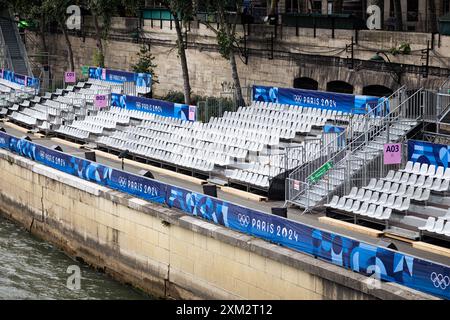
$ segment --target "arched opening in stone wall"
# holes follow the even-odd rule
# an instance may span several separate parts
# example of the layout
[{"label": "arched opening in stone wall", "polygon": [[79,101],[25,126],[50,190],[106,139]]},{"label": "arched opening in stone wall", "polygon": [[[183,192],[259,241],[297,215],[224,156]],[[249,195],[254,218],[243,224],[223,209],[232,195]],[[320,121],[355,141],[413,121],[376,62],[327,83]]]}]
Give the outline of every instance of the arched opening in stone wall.
[{"label": "arched opening in stone wall", "polygon": [[327,88],[326,90],[330,92],[342,93],[353,94],[354,90],[354,87],[350,84],[344,81],[331,81],[327,83]]},{"label": "arched opening in stone wall", "polygon": [[363,89],[363,95],[373,96],[382,97],[387,97],[393,94],[393,90],[385,86],[381,85],[368,85],[370,86],[365,86]]},{"label": "arched opening in stone wall", "polygon": [[311,78],[305,77],[298,77],[300,78],[295,78],[294,81],[293,87],[295,88],[311,90],[318,90],[318,82]]}]

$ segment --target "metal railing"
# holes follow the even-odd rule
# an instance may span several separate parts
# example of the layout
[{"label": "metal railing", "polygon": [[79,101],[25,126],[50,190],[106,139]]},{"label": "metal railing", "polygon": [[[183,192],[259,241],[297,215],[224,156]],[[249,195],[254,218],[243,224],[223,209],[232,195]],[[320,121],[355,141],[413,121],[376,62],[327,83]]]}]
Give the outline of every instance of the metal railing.
[{"label": "metal railing", "polygon": [[1,57],[0,64],[3,69],[13,70],[12,60],[10,54],[9,49],[4,39],[3,35],[2,28],[0,28],[0,48],[2,55],[1,53],[0,59]]},{"label": "metal railing", "polygon": [[[20,52],[21,55],[26,67],[27,71],[27,76],[33,76],[33,73],[30,65],[29,60],[25,46],[19,31],[18,28],[17,23],[13,20],[9,18],[10,19],[12,23],[11,23],[17,42]],[[11,12],[7,12],[9,13],[9,17],[12,17]]]},{"label": "metal railing", "polygon": [[[316,161],[307,164],[292,173],[286,181],[286,204],[290,203],[300,205],[308,210],[328,199],[333,194],[337,193],[343,195],[349,191],[349,186],[359,181],[362,184],[367,182],[369,178],[384,174],[386,166],[382,165],[382,158],[383,150],[372,149],[369,144],[377,138],[383,137],[389,143],[391,135],[396,135],[396,130],[390,127],[395,123],[399,124],[403,122],[414,123],[422,117],[424,106],[429,104],[426,90],[420,89],[407,98],[405,88],[401,88],[377,107],[369,112],[363,119],[367,130],[358,136],[349,139],[349,129],[338,135],[336,139],[320,150]],[[329,168],[319,178],[315,177],[325,164]],[[404,134],[402,134],[394,140],[400,141],[404,138]],[[385,117],[379,117],[379,108],[383,108],[382,113]],[[302,204],[297,200],[303,196]],[[347,145],[342,143],[350,141]]]}]

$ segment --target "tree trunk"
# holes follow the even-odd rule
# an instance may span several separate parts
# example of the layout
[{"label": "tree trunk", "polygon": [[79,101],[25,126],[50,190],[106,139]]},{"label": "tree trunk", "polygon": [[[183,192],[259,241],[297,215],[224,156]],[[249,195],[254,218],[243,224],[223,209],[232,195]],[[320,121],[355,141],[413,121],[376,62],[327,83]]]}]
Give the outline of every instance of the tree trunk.
[{"label": "tree trunk", "polygon": [[177,42],[179,55],[182,68],[182,73],[184,85],[184,91],[185,103],[189,105],[191,104],[191,89],[189,75],[186,53],[184,45],[181,25],[180,21],[177,15],[177,13],[173,13],[174,20],[177,36]]},{"label": "tree trunk", "polygon": [[48,66],[49,65],[48,56],[49,58],[46,40],[45,31],[45,16],[46,15],[42,14],[40,16],[40,34],[42,49],[42,53],[43,55],[41,60],[41,64],[44,66]]},{"label": "tree trunk", "polygon": [[343,0],[334,0],[333,3],[333,13],[342,13],[343,7]]},{"label": "tree trunk", "polygon": [[277,9],[279,0],[271,0],[270,11],[269,10],[269,15],[275,15],[277,13]]},{"label": "tree trunk", "polygon": [[103,48],[101,31],[99,25],[98,21],[98,17],[94,11],[92,9],[92,14],[95,28],[96,34],[96,44],[98,49],[101,56],[101,60],[100,67],[104,67],[104,53]]},{"label": "tree trunk", "polygon": [[394,0],[394,15],[396,19],[396,25],[395,30],[399,31],[403,30],[403,23],[402,18],[403,20],[402,13],[401,0]]},{"label": "tree trunk", "polygon": [[429,21],[429,32],[433,33],[438,31],[437,25],[436,6],[435,0],[428,0]]},{"label": "tree trunk", "polygon": [[[233,41],[230,44],[230,53],[229,60],[232,73],[232,77],[234,85],[235,90],[236,98],[238,102],[239,106],[244,106],[245,102],[243,97],[237,65],[235,57],[234,46]],[[225,13],[223,7],[219,6],[220,10],[219,11],[219,18],[221,26],[225,31],[228,39],[234,39],[235,30],[237,22],[237,16],[234,24],[232,29],[230,29],[230,25],[226,22]],[[274,3],[279,1],[273,1]]]},{"label": "tree trunk", "polygon": [[74,67],[74,60],[72,47],[67,31],[63,22],[60,22],[60,24],[63,34],[67,46],[68,54],[68,59],[70,71],[72,71],[73,72],[75,68]]},{"label": "tree trunk", "polygon": [[240,80],[238,72],[237,65],[235,57],[234,51],[233,49],[230,55],[230,64],[232,72],[232,77],[235,89],[236,98],[240,107],[245,105],[245,101],[244,101],[241,87]]}]

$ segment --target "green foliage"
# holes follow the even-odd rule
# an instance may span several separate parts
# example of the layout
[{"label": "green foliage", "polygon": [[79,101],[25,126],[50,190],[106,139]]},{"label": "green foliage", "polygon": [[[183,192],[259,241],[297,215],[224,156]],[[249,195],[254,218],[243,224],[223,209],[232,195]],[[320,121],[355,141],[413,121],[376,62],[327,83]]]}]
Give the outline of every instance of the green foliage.
[{"label": "green foliage", "polygon": [[131,65],[132,70],[137,73],[148,73],[152,74],[152,79],[153,83],[159,83],[158,78],[155,72],[155,68],[157,68],[157,65],[153,62],[155,58],[152,54],[149,46],[143,45],[142,45],[138,54],[137,53],[138,58],[139,58],[137,63],[133,65]]},{"label": "green foliage", "polygon": [[226,59],[230,59],[230,54],[232,53],[233,43],[235,41],[234,36],[234,34],[229,34],[223,29],[225,28],[222,28],[218,30],[217,36],[217,40],[219,47],[219,51],[222,56]]},{"label": "green foliage", "polygon": [[92,62],[93,66],[99,67],[103,67],[102,68],[106,65],[104,65],[104,57],[99,50],[96,50],[93,55]]},{"label": "green foliage", "polygon": [[407,55],[411,53],[411,48],[409,43],[403,43],[397,47],[392,48],[388,51],[394,56],[401,54]]}]

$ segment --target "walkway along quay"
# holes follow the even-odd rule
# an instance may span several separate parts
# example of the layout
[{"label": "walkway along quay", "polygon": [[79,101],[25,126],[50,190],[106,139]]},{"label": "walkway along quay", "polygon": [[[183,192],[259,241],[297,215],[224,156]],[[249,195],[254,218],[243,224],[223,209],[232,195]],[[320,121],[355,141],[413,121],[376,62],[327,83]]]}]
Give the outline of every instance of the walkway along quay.
[{"label": "walkway along quay", "polygon": [[[422,268],[447,272],[445,266],[359,242],[350,252],[347,247],[355,240],[302,225],[296,222],[261,213],[261,221],[265,220],[269,227],[251,229],[258,212],[230,203],[226,203],[172,186],[164,185],[166,194],[160,193],[161,183],[114,169],[71,156],[0,132],[0,147],[9,150],[0,150],[0,210],[11,219],[26,227],[34,234],[60,247],[70,255],[81,259],[118,279],[159,297],[193,299],[428,299],[445,298],[448,291],[434,291],[416,272]],[[400,271],[390,266],[380,275],[390,277],[400,283],[387,282],[373,283],[364,271],[370,271],[366,264],[373,260],[374,266],[379,265],[376,261],[390,255]],[[298,247],[288,248],[261,239],[273,226],[275,231],[282,221],[291,230],[281,229],[281,235],[288,239],[291,231]],[[234,225],[234,216],[238,211],[243,222],[250,220],[246,230],[255,236],[234,231],[240,225]],[[195,216],[207,218],[210,206],[221,207],[222,218],[214,210],[209,217],[210,222]],[[136,198],[139,190],[146,190],[152,201]],[[106,181],[122,181],[116,187],[100,185]],[[134,185],[132,193],[126,193],[116,190]],[[201,196],[205,205],[198,205],[194,196]],[[433,295],[407,287],[414,286]],[[189,204],[193,205],[192,213],[187,212]],[[333,258],[327,263],[327,254]],[[101,184],[91,182],[97,179]],[[339,250],[343,254],[335,255]],[[372,251],[376,256],[369,256]]]}]

